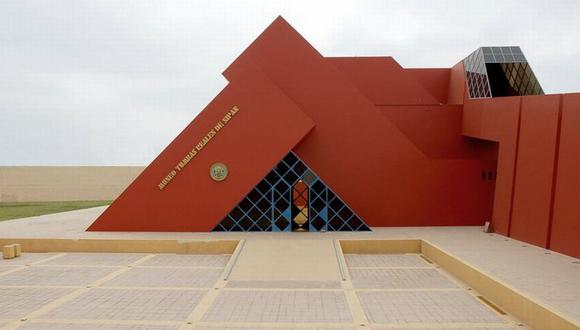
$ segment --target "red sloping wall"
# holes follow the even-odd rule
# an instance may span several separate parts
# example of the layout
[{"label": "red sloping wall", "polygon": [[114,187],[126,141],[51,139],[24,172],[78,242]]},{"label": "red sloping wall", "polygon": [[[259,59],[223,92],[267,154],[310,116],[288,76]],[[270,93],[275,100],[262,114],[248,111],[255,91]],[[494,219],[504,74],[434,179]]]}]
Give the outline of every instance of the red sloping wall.
[{"label": "red sloping wall", "polygon": [[324,58],[280,17],[263,32],[224,73],[228,79],[234,79],[244,68],[255,67],[265,74],[316,123],[316,127],[294,150],[329,186],[371,226],[469,225],[481,224],[489,218],[490,206],[486,203],[489,187],[481,179],[481,171],[489,165],[485,161],[461,160],[431,160],[412,143],[404,133],[376,108],[373,102],[340,70]]},{"label": "red sloping wall", "polygon": [[[232,81],[171,143],[87,230],[96,231],[210,231],[314,126],[314,122],[266,78],[257,71],[245,70],[238,80]],[[234,105],[239,107],[239,112],[188,164],[163,190],[158,190],[158,184],[174,167]],[[229,176],[222,182],[213,181],[209,174],[210,166],[216,162],[222,162],[229,167]]]},{"label": "red sloping wall", "polygon": [[554,209],[550,240],[550,248],[556,251],[580,258],[580,94],[566,94],[562,96],[561,115],[561,126],[557,167],[557,177],[554,201]]},{"label": "red sloping wall", "polygon": [[497,143],[476,139],[467,138],[461,134],[462,128],[462,115],[463,107],[459,105],[444,105],[432,106],[418,105],[416,106],[378,106],[378,109],[394,123],[415,145],[429,157],[433,159],[470,159],[479,160],[484,159],[497,160]]},{"label": "red sloping wall", "polygon": [[443,104],[446,104],[449,92],[449,85],[451,69],[447,68],[415,68],[409,69],[404,69],[405,74],[412,76],[418,82],[430,92],[436,100]]},{"label": "red sloping wall", "polygon": [[518,126],[521,101],[519,97],[507,97],[503,98],[472,100],[467,100],[463,112],[463,135],[471,137],[495,141],[499,142],[498,160],[492,221],[494,231],[504,235],[509,235],[513,189],[517,149]]},{"label": "red sloping wall", "polygon": [[464,70],[463,63],[459,62],[450,69],[449,74],[449,80],[447,100],[447,104],[464,104],[466,93],[466,86]]},{"label": "red sloping wall", "polygon": [[515,183],[510,232],[511,237],[547,248],[548,233],[551,205],[553,177],[554,173],[554,159],[556,151],[556,143],[558,132],[558,121],[559,95],[552,95],[548,96],[527,96],[522,98],[521,114]]},{"label": "red sloping wall", "polygon": [[576,257],[580,257],[580,150],[580,94],[565,94],[468,100],[464,109],[463,124],[463,135],[499,142],[498,173],[494,202],[492,222],[495,232]]},{"label": "red sloping wall", "polygon": [[345,74],[352,83],[376,105],[397,105],[440,104],[438,100],[409,74],[391,57],[346,57],[332,58],[324,58]]}]

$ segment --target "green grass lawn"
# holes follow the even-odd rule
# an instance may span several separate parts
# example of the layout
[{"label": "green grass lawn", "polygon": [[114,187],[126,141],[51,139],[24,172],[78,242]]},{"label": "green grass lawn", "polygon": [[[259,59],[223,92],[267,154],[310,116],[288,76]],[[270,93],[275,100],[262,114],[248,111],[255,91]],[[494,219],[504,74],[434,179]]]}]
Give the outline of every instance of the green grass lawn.
[{"label": "green grass lawn", "polygon": [[93,207],[107,205],[108,205],[113,201],[107,200],[103,201],[74,201],[52,202],[0,202],[0,221],[48,214],[68,211]]}]

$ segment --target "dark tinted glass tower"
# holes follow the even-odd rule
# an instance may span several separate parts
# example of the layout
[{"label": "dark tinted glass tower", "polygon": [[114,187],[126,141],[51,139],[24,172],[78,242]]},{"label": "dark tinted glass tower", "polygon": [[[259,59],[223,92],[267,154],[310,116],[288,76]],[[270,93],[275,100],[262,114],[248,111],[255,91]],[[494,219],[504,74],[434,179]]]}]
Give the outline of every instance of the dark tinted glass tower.
[{"label": "dark tinted glass tower", "polygon": [[520,47],[481,47],[475,51],[463,60],[465,68],[469,98],[483,98],[509,96],[540,95],[544,93],[539,83],[521,50]]}]

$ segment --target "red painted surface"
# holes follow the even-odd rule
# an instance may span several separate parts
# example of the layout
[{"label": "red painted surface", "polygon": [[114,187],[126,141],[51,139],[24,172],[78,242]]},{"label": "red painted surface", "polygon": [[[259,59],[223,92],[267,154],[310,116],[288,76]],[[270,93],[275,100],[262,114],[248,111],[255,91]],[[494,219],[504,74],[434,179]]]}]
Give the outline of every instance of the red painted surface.
[{"label": "red painted surface", "polygon": [[462,62],[460,62],[454,66],[450,69],[447,101],[448,104],[463,104],[466,97],[466,83],[464,70]]},{"label": "red painted surface", "polygon": [[499,148],[497,164],[497,174],[493,207],[492,223],[494,231],[504,235],[508,235],[511,215],[511,203],[513,192],[513,184],[515,171],[520,97],[506,97],[504,98],[472,100],[467,100],[464,107],[463,116],[463,135],[476,138],[499,142]]},{"label": "red painted surface", "polygon": [[577,130],[580,125],[580,94],[556,95],[513,97],[471,100],[466,100],[463,117],[463,135],[499,142],[498,171],[494,201],[492,223],[494,230],[498,233],[573,256],[580,257],[580,207],[578,202],[580,195],[580,147],[580,135]]},{"label": "red painted surface", "polygon": [[[364,79],[352,80],[338,67],[323,57],[284,21],[279,19],[270,26],[224,73],[230,80],[238,70],[248,67],[257,67],[288,95],[316,124],[316,128],[294,150],[369,226],[469,225],[482,224],[484,220],[489,218],[490,208],[484,201],[489,192],[489,187],[481,180],[480,173],[485,164],[480,160],[433,160],[428,157],[391,121],[376,108],[374,100],[381,100],[378,96],[368,97],[357,83]],[[403,90],[396,93],[408,93],[403,99],[411,99],[416,96],[415,90]],[[392,92],[384,89],[385,95]],[[379,78],[370,76],[374,80]]]},{"label": "red painted surface", "polygon": [[559,95],[554,95],[548,96],[530,96],[522,97],[518,155],[512,211],[511,226],[511,237],[547,248],[547,235],[549,224],[551,200],[554,169],[554,162],[558,124]]},{"label": "red painted surface", "polygon": [[550,249],[580,258],[580,128],[580,94],[569,94],[562,97],[561,114],[561,126],[557,167],[556,185],[554,203],[554,209],[551,232]]},{"label": "red painted surface", "polygon": [[[370,226],[480,225],[491,219],[494,231],[542,246],[549,244],[559,251],[578,256],[580,247],[573,237],[579,237],[578,223],[580,186],[578,174],[580,135],[580,98],[577,94],[564,96],[562,105],[558,96],[510,97],[471,100],[466,95],[464,70],[461,62],[450,69],[404,69],[391,57],[324,58],[283,19],[278,17],[225,71],[224,76],[231,82],[186,129],[166,148],[89,229],[132,231],[210,231],[291,149]],[[234,104],[241,110],[161,192],[156,186]],[[227,163],[230,173],[224,182],[215,182],[209,176],[209,168],[213,162]]]},{"label": "red painted surface", "polygon": [[407,105],[430,104],[439,104],[440,102],[421,84],[410,74],[404,70],[392,57],[358,57],[354,58],[346,57],[341,58],[326,58],[326,60],[336,67],[375,105]]},{"label": "red painted surface", "polygon": [[462,106],[456,105],[422,106],[381,106],[377,108],[386,116],[424,153],[431,159],[469,159],[480,160],[485,159],[496,160],[497,154],[497,144],[490,142],[466,137],[462,135]]},{"label": "red painted surface", "polygon": [[[289,99],[263,76],[257,72],[247,71],[236,81],[231,82],[142,173],[122,194],[88,229],[98,231],[210,231],[231,209],[244,196],[314,127],[314,123]],[[163,190],[158,190],[158,184],[173,168],[207,133],[226,113],[235,104],[240,110],[231,120]],[[224,182],[214,182],[209,175],[210,166],[217,161],[227,164],[230,173]]]},{"label": "red painted surface", "polygon": [[446,68],[443,69],[439,68],[430,68],[428,69],[405,69],[405,72],[410,75],[433,95],[438,102],[442,104],[446,104],[449,92],[449,85],[451,73],[451,70]]}]

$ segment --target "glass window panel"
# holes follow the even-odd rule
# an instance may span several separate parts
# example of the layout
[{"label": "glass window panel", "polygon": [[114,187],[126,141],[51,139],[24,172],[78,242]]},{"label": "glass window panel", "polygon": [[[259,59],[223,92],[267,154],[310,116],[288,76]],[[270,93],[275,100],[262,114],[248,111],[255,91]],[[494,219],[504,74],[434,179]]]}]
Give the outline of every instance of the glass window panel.
[{"label": "glass window panel", "polygon": [[[291,231],[294,226],[283,213],[292,208],[292,214],[298,209],[306,210],[305,205],[311,208],[308,213],[303,212],[308,218],[308,225],[305,227],[315,231],[324,230],[345,230],[371,230],[357,217],[363,224],[354,229],[346,225],[347,217],[356,216],[352,210],[345,204],[293,153],[289,153],[243,200],[212,230],[217,231]],[[292,182],[301,179],[304,185],[303,189],[294,197],[298,196],[297,200],[307,199],[308,204],[298,205],[292,198],[290,190],[296,188]],[[321,216],[320,212],[328,209],[328,216],[333,216],[334,227],[325,221],[326,216]],[[279,170],[286,172],[281,178]],[[272,186],[271,181],[278,181]],[[330,206],[327,200],[333,201]],[[293,172],[289,167],[300,173]],[[262,192],[267,192],[264,198]]]}]

